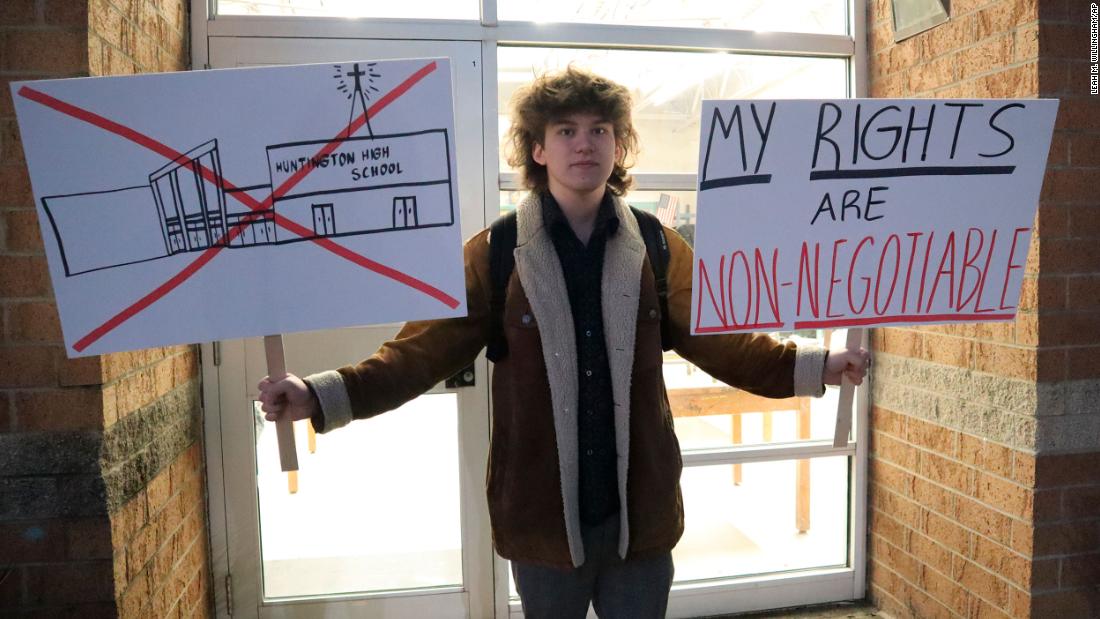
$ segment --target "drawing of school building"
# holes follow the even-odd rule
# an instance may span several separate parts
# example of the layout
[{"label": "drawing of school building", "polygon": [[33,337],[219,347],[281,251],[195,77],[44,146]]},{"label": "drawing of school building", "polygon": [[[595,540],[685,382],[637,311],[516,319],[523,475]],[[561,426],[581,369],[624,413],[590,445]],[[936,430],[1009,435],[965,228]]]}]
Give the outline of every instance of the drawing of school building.
[{"label": "drawing of school building", "polygon": [[[186,152],[148,175],[148,184],[112,190],[49,196],[42,200],[58,246],[67,277],[221,246],[235,248],[419,228],[454,225],[455,214],[448,132],[442,128],[409,133],[294,142],[267,146],[269,183],[243,187],[232,186],[223,179],[217,140],[210,140]],[[125,241],[108,247],[94,241],[106,234],[117,236],[119,230],[125,230]],[[277,218],[297,225],[291,233],[276,223]]]}]

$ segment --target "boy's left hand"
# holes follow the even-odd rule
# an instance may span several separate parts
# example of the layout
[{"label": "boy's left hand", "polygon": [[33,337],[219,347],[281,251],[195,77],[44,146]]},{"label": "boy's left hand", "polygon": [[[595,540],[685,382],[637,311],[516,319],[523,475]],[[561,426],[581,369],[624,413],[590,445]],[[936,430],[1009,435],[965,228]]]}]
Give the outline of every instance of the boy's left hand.
[{"label": "boy's left hand", "polygon": [[842,377],[847,377],[850,382],[856,385],[861,385],[870,365],[871,356],[870,352],[862,348],[856,349],[842,349],[830,350],[823,372],[823,383],[830,385],[840,385]]}]

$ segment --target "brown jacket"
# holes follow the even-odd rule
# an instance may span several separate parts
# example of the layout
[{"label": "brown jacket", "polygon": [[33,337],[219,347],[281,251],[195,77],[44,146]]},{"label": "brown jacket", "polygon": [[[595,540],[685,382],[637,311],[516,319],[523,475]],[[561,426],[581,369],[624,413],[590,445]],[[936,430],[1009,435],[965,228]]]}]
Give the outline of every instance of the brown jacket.
[{"label": "brown jacket", "polygon": [[[531,195],[519,206],[514,270],[508,286],[503,320],[509,355],[494,365],[492,385],[493,418],[486,486],[495,548],[505,558],[563,567],[584,564],[578,504],[577,403],[578,384],[574,332],[565,281],[536,196]],[[615,200],[620,229],[607,241],[601,295],[614,402],[621,524],[619,554],[626,559],[670,551],[683,533],[683,508],[679,485],[682,464],[663,379],[659,305],[654,280],[637,223],[625,203]],[[322,403],[325,431],[396,408],[471,363],[488,341],[490,284],[488,230],[469,239],[464,249],[468,315],[463,318],[408,323],[394,339],[361,363],[307,378]],[[757,333],[690,337],[692,251],[682,238],[666,228],[671,254],[668,268],[670,329],[673,347],[685,358],[727,384],[764,396],[820,395],[824,350],[797,348]]]}]

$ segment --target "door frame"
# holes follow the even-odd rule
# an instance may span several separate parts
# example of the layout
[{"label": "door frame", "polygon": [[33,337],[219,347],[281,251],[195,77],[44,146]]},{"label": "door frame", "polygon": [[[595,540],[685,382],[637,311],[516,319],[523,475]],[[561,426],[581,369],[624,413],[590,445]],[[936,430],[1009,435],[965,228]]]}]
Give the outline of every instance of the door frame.
[{"label": "door frame", "polygon": [[[209,67],[211,45],[219,38],[369,39],[478,42],[481,46],[483,119],[494,119],[497,114],[497,49],[503,44],[550,45],[668,51],[715,51],[842,58],[847,59],[849,96],[867,97],[867,0],[847,0],[848,34],[762,33],[744,30],[519,22],[500,22],[497,18],[497,0],[482,0],[479,20],[452,20],[293,18],[213,15],[213,0],[192,0],[192,55],[195,68]],[[843,455],[849,457],[849,545],[848,566],[762,578],[739,578],[674,586],[670,596],[669,616],[682,617],[755,610],[810,603],[863,598],[866,590],[866,517],[868,386],[857,390],[852,439],[845,447],[833,448],[829,441],[780,447],[770,454],[757,453],[708,459],[705,455],[685,454],[685,466],[724,461],[754,461]],[[493,219],[501,190],[516,187],[515,175],[499,172],[498,129],[493,122],[483,122],[483,191],[487,221]],[[498,618],[523,616],[518,603],[508,600],[508,563],[494,554],[492,577],[496,584],[492,606]],[[636,189],[696,189],[695,174],[637,174]],[[463,478],[483,480],[486,449],[472,472],[463,471]],[[745,593],[766,591],[775,596],[762,605]],[[486,376],[487,363],[479,358],[478,377]],[[210,465],[221,464],[219,453],[208,456]],[[225,593],[215,587],[221,609]],[[489,616],[471,609],[470,617]],[[220,543],[211,530],[214,549]],[[216,575],[220,558],[214,554]],[[206,361],[209,346],[202,347]],[[210,483],[212,497],[216,484]]]},{"label": "door frame", "polygon": [[[325,617],[486,616],[494,613],[494,563],[487,506],[484,500],[484,462],[488,452],[489,418],[488,364],[482,354],[475,362],[475,386],[451,389],[439,384],[427,393],[456,393],[458,414],[458,452],[463,584],[451,587],[280,600],[263,600],[254,442],[239,437],[252,437],[252,420],[246,412],[247,403],[257,398],[255,385],[265,366],[261,337],[202,344],[205,437],[208,472],[208,485],[215,599],[218,616],[231,613],[235,617],[309,617],[324,613]],[[463,239],[486,227],[486,218],[498,209],[486,207],[483,179],[483,146],[481,84],[481,45],[469,42],[411,42],[404,44],[386,41],[387,53],[368,53],[372,58],[444,55],[462,60],[451,62],[456,121],[455,147],[459,154],[458,188]],[[216,61],[223,66],[286,63],[285,48],[302,44],[279,38],[224,38],[215,44]],[[358,329],[310,333],[310,340],[324,341],[326,353],[338,348],[349,363],[356,361],[374,350],[350,350]],[[316,366],[313,371],[331,367],[302,345],[303,336],[286,336],[288,369]],[[377,40],[314,40],[313,59],[320,63],[331,48],[333,55],[361,55],[351,49],[377,44]],[[360,328],[364,336],[396,333],[399,323]],[[304,445],[304,424],[298,423],[298,432]],[[295,342],[302,353],[295,358]]]}]

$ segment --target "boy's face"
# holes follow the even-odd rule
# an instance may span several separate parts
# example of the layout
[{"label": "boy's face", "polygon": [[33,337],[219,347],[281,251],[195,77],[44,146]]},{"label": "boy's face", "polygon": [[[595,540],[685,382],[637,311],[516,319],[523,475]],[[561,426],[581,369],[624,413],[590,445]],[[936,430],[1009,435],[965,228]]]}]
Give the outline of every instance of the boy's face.
[{"label": "boy's face", "polygon": [[542,142],[533,144],[532,155],[534,160],[547,168],[550,191],[558,197],[562,192],[578,196],[598,193],[602,195],[618,155],[618,148],[612,123],[592,113],[578,112],[553,120],[547,124]]}]

